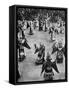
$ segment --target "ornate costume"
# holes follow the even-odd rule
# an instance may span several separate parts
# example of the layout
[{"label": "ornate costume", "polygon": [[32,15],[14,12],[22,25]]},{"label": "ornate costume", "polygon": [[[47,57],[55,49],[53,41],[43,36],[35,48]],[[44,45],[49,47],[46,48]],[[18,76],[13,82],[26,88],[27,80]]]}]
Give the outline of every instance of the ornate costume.
[{"label": "ornate costume", "polygon": [[56,57],[56,62],[59,63],[63,63],[63,55],[65,55],[65,48],[62,44],[62,42],[58,42],[57,46],[56,47],[54,42],[52,54],[56,52],[57,52]]},{"label": "ornate costume", "polygon": [[41,74],[44,72],[44,80],[53,80],[53,78],[54,74],[53,69],[58,73],[59,73],[56,63],[57,62],[51,62],[52,59],[48,53],[47,56],[46,60],[43,64]]},{"label": "ornate costume", "polygon": [[18,34],[18,57],[19,61],[23,61],[24,60],[26,56],[24,51],[24,47],[28,48],[29,50],[30,48],[30,47],[27,43],[27,41],[25,37],[24,33],[21,29]]},{"label": "ornate costume", "polygon": [[45,55],[45,46],[44,45],[40,45],[40,48],[37,47],[35,51],[36,54],[38,51],[38,58],[36,62],[34,63],[38,65],[43,64],[44,60],[45,61],[44,59]]}]

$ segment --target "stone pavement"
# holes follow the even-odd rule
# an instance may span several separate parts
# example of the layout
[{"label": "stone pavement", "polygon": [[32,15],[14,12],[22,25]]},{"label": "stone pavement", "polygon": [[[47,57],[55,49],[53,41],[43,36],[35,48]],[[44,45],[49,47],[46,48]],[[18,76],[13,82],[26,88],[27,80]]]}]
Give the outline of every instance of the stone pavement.
[{"label": "stone pavement", "polygon": [[[34,49],[35,51],[34,44],[40,45],[39,44],[40,42],[44,44],[45,46],[45,53],[47,53],[47,51],[51,52],[52,50],[52,46],[54,42],[50,42],[50,34],[49,36],[48,32],[39,31],[35,30],[32,32],[35,34],[31,35],[28,35],[29,31],[30,30],[26,30],[25,33],[26,37],[28,41],[29,46],[30,44],[31,49],[29,50],[25,48],[26,58],[23,62],[19,62],[19,72],[21,76],[21,79],[20,77],[19,82],[28,81],[39,81],[45,79],[43,77],[43,73],[41,77],[40,75],[42,67],[42,65],[37,66],[36,67],[35,62],[37,58],[37,54],[34,54]],[[58,75],[53,69],[55,76],[54,74],[54,79],[57,79],[55,80],[60,79],[64,79],[65,77],[65,57],[62,64],[58,64],[57,67],[58,65],[58,69],[60,73]],[[59,34],[61,35],[55,35],[57,40],[61,38],[64,40],[65,40],[65,35],[63,34],[64,35]],[[52,59],[55,60],[55,55],[56,53],[52,55]]]}]

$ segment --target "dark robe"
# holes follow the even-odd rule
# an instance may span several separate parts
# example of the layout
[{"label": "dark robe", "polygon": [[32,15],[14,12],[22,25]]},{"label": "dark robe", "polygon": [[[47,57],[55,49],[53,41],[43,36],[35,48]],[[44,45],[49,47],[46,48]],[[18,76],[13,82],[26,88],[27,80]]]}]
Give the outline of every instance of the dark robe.
[{"label": "dark robe", "polygon": [[53,79],[53,75],[54,75],[53,69],[58,73],[59,73],[56,63],[57,62],[51,62],[51,59],[47,58],[47,61],[45,61],[42,67],[42,69],[41,73],[45,72],[44,73],[44,77],[46,81],[46,78],[48,80],[52,80]]},{"label": "dark robe", "polygon": [[62,49],[57,51],[56,59],[57,63],[63,63],[63,53]]}]

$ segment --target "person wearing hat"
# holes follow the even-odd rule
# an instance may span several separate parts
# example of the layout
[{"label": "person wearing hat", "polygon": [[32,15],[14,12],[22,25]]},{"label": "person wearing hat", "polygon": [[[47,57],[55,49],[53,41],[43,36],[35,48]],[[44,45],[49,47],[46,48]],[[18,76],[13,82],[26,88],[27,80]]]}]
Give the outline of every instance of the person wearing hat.
[{"label": "person wearing hat", "polygon": [[38,48],[36,48],[35,53],[35,55],[38,51],[38,58],[35,63],[37,65],[43,64],[44,60],[45,62],[44,56],[45,58],[45,46],[44,45],[40,43],[40,47]]},{"label": "person wearing hat", "polygon": [[58,45],[56,58],[57,63],[63,63],[63,59],[64,51],[64,46],[61,40],[60,42],[59,40]]},{"label": "person wearing hat", "polygon": [[54,43],[53,42],[52,50],[52,54],[54,54],[58,49],[58,41],[56,39]]},{"label": "person wearing hat", "polygon": [[54,73],[53,70],[54,68],[56,72],[59,73],[56,63],[57,62],[53,62],[50,60],[52,60],[51,56],[49,52],[47,52],[47,55],[46,60],[43,64],[41,74],[41,76],[44,71],[44,80],[53,80]]},{"label": "person wearing hat", "polygon": [[24,47],[30,49],[30,47],[27,42],[27,40],[25,36],[24,31],[23,32],[22,28],[18,28],[19,30],[18,34],[17,32],[18,40],[17,38],[18,44],[17,43],[18,47],[18,51],[17,49],[18,55],[18,61],[23,61],[25,59],[26,55],[24,49]]}]

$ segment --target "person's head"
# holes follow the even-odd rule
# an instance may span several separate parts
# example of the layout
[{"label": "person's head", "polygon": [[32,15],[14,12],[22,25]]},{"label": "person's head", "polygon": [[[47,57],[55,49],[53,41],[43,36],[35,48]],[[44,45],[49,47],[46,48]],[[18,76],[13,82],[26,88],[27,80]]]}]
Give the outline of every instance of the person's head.
[{"label": "person's head", "polygon": [[53,60],[52,59],[51,56],[49,52],[47,52],[47,56],[46,60],[49,61]]},{"label": "person's head", "polygon": [[62,48],[62,41],[59,41],[58,44],[58,48]]}]

